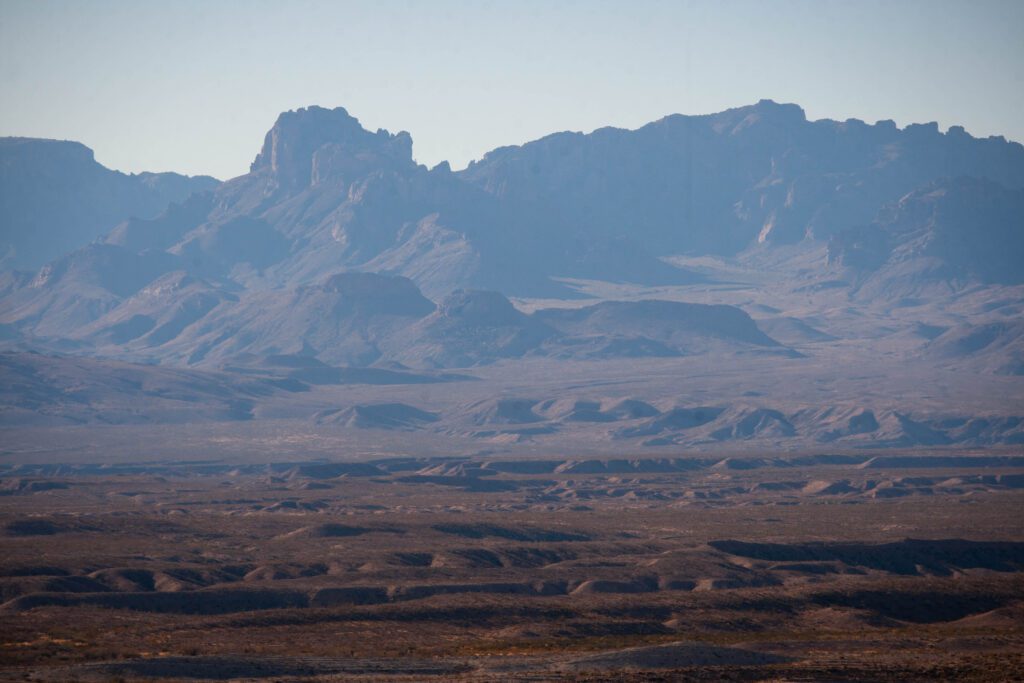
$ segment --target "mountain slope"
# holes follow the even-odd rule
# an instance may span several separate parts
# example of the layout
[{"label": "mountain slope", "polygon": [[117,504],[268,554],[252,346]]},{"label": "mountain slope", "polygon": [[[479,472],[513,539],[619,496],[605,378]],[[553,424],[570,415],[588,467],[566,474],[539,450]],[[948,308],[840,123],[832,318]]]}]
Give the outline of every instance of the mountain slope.
[{"label": "mountain slope", "polygon": [[[165,286],[151,285],[85,332],[108,339],[128,321],[153,321],[146,333],[116,345],[103,347],[104,352],[114,356],[128,352],[172,362],[221,364],[243,354],[261,356],[290,353],[316,358],[326,363],[361,366],[371,364],[382,356],[378,343],[433,311],[435,307],[407,279],[364,273],[342,273],[317,284],[273,291],[233,292],[223,286],[177,274]],[[163,319],[172,311],[170,320]]]},{"label": "mountain slope", "polygon": [[883,208],[869,225],[839,232],[829,241],[829,261],[836,265],[847,266],[863,274],[875,274],[869,292],[875,296],[883,286],[892,290],[895,279],[928,275],[948,280],[1011,284],[1024,284],[1024,189],[1009,189],[987,179],[962,177],[938,181],[913,191]]}]

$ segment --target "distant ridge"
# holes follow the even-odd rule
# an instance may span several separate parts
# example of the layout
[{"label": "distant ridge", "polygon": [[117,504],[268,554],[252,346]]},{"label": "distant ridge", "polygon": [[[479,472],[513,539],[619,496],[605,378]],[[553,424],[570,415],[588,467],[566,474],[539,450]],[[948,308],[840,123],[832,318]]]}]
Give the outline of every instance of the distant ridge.
[{"label": "distant ridge", "polygon": [[0,140],[0,265],[22,269],[35,269],[73,249],[81,246],[108,231],[121,221],[133,217],[152,218],[163,211],[173,202],[180,202],[194,192],[211,191],[219,182],[208,176],[189,177],[173,173],[145,173],[129,175],[110,170],[96,162],[91,149],[77,142],[17,137],[5,137]]}]

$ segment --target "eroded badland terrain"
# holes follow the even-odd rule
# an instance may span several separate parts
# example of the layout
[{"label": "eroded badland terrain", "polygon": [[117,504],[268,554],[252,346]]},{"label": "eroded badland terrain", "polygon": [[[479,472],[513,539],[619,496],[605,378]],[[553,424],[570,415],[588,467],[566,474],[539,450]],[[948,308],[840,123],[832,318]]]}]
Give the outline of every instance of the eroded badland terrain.
[{"label": "eroded badland terrain", "polygon": [[348,463],[302,462],[233,466],[206,462],[117,466],[25,466],[5,475],[2,579],[3,674],[37,680],[107,680],[120,677],[310,680],[344,678],[471,680],[1011,680],[1023,665],[1024,542],[1019,529],[1024,495],[1024,459],[1020,456],[848,456],[609,459],[387,458]]}]

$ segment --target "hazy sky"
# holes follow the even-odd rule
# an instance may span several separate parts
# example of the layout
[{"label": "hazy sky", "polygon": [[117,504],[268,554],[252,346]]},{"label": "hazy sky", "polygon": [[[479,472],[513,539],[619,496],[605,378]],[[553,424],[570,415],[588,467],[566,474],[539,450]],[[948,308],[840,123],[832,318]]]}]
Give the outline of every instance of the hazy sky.
[{"label": "hazy sky", "polygon": [[0,0],[0,134],[75,139],[93,148],[100,163],[126,171],[167,170],[230,177],[245,172],[278,112],[307,105],[344,106],[369,129],[409,130],[418,162],[431,165],[448,158],[457,169],[495,146],[520,143],[559,130],[588,130],[607,125],[635,127],[670,113],[707,113],[768,98],[801,104],[812,118],[894,119],[899,123],[938,121],[941,128],[960,123],[976,136],[998,134],[1024,141],[1024,1],[854,0],[615,2],[554,0],[375,2],[222,0],[104,1]]}]

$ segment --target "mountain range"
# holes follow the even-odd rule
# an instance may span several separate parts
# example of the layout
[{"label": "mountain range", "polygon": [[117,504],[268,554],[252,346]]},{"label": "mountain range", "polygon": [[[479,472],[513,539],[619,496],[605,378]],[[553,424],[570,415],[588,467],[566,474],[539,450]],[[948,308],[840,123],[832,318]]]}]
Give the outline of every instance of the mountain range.
[{"label": "mountain range", "polygon": [[[4,425],[93,422],[101,412],[63,401],[51,369],[64,366],[98,384],[87,401],[139,394],[135,421],[161,422],[171,411],[144,386],[198,382],[186,402],[214,401],[216,420],[270,416],[309,428],[373,429],[375,419],[444,438],[560,446],[559,435],[586,429],[588,448],[732,443],[894,445],[1016,442],[1024,409],[1024,146],[998,137],[976,139],[959,127],[808,120],[798,105],[763,102],[703,116],[671,115],[635,130],[604,128],[588,134],[566,132],[490,152],[460,171],[416,164],[408,132],[367,131],[346,110],[311,107],[280,114],[246,174],[225,182],[167,174],[126,175],[104,168],[77,142],[0,138],[0,249],[7,250],[0,276],[0,345],[6,384]],[[583,407],[558,417],[541,409],[531,427],[486,429],[466,412],[474,401],[498,401],[489,414],[525,414],[500,402],[528,400],[526,410],[571,395]],[[133,368],[140,385],[101,380],[110,364]],[[465,401],[423,394],[442,386],[465,393]],[[621,414],[622,400],[653,407],[644,415]],[[884,377],[882,390],[861,379],[874,370]]]}]

